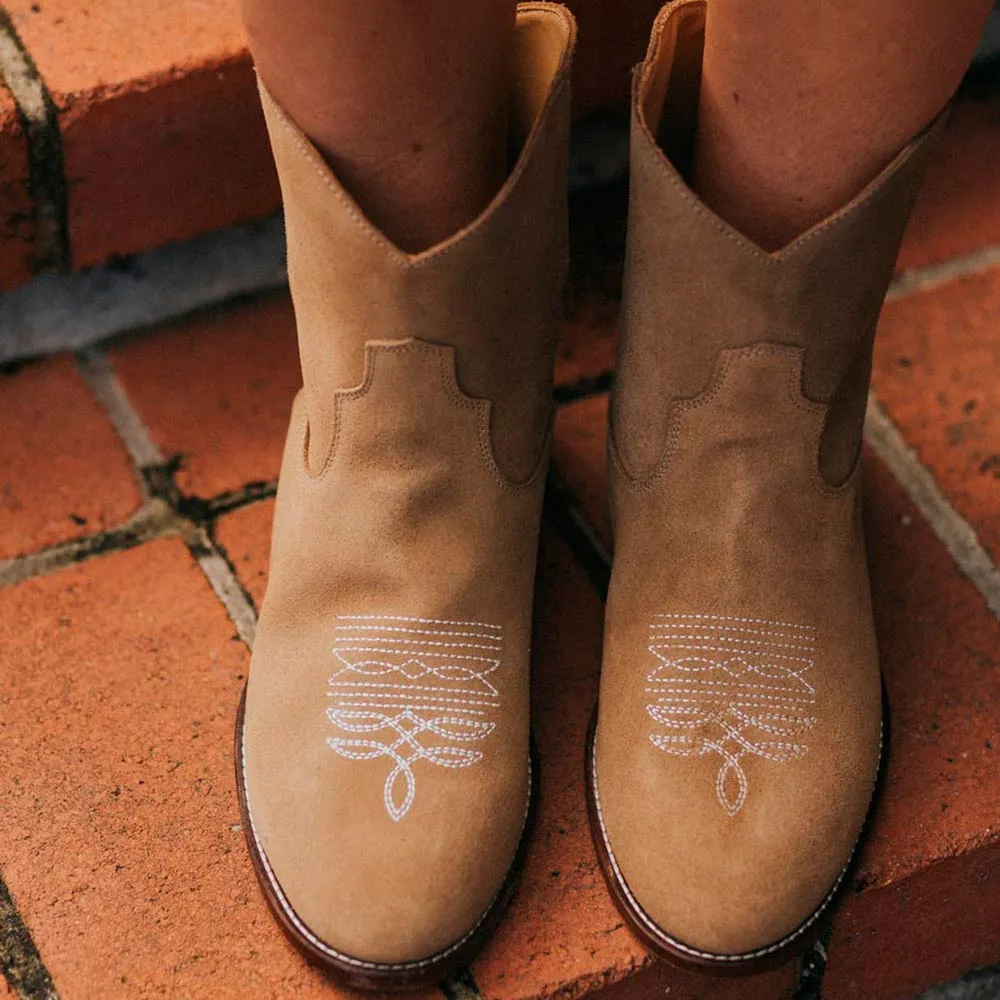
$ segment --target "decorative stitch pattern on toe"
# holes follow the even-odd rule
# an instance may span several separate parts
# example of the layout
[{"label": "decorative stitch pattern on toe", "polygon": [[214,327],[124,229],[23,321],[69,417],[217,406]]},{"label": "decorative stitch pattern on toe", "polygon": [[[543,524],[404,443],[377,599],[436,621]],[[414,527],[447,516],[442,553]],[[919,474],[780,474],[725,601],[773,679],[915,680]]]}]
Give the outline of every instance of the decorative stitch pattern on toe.
[{"label": "decorative stitch pattern on toe", "polygon": [[347,736],[328,737],[328,746],[345,759],[372,760],[387,756],[393,765],[384,783],[384,802],[391,820],[398,822],[409,812],[416,795],[415,763],[422,760],[439,767],[458,768],[470,767],[482,759],[483,752],[470,745],[484,741],[497,727],[492,719],[501,697],[490,677],[502,663],[502,627],[476,622],[389,616],[338,616],[332,652],[339,666],[329,679],[328,697],[334,700],[326,712],[331,723]]},{"label": "decorative stitch pattern on toe", "polygon": [[804,737],[819,721],[809,711],[816,703],[816,690],[805,675],[815,664],[816,631],[813,627],[759,619],[702,614],[662,614],[649,627],[649,650],[657,662],[647,677],[646,693],[656,697],[646,706],[649,716],[668,731],[651,731],[649,741],[663,752],[682,757],[701,757],[714,752],[723,759],[715,783],[716,798],[728,816],[734,816],[743,808],[750,786],[741,760],[748,754],[781,764],[806,754],[808,747]]}]

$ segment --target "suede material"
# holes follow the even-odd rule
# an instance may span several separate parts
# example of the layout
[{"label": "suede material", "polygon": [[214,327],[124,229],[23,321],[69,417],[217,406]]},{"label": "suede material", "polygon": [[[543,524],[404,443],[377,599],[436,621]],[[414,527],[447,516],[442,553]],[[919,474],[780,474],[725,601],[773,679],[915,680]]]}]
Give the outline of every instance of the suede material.
[{"label": "suede material", "polygon": [[276,158],[285,209],[289,280],[294,301],[305,391],[314,422],[309,451],[310,467],[321,465],[330,444],[334,392],[360,383],[366,343],[374,337],[422,340],[456,346],[461,384],[470,395],[492,400],[494,447],[501,466],[516,480],[530,475],[551,411],[552,360],[566,264],[567,224],[565,212],[553,209],[564,204],[569,119],[568,38],[573,31],[567,15],[545,4],[523,4],[519,9],[514,56],[515,86],[511,96],[511,145],[521,152],[503,188],[477,220],[448,240],[418,255],[402,252],[368,222],[317,151],[260,84],[261,97]]},{"label": "suede material", "polygon": [[[911,207],[923,174],[931,139],[944,127],[943,115],[915,140],[852,202],[775,253],[766,253],[702,205],[655,141],[658,132],[675,159],[688,160],[685,150],[693,135],[704,21],[703,4],[683,3],[662,12],[654,28],[649,54],[634,79],[629,238],[623,301],[623,324],[631,332],[621,343],[618,381],[629,389],[618,394],[614,405],[631,430],[619,443],[623,462],[636,478],[648,474],[657,461],[667,429],[670,399],[696,396],[709,382],[718,350],[765,341],[804,348],[803,392],[812,400],[832,403],[824,449],[824,474],[829,482],[843,482],[856,459],[867,385],[872,336]],[[662,335],[665,318],[669,318],[669,336]]]},{"label": "suede material", "polygon": [[[648,918],[679,944],[708,955],[741,955],[767,949],[791,933],[821,905],[848,861],[868,810],[877,770],[881,729],[880,678],[860,517],[858,457],[874,325],[936,124],[902,152],[851,204],[776,254],[766,254],[711,213],[693,194],[652,137],[658,133],[677,158],[693,132],[689,100],[696,100],[705,4],[696,0],[664,8],[635,81],[626,294],[610,449],[615,535],[595,752],[596,777],[605,835],[625,883]],[[683,135],[670,137],[673,114]]]},{"label": "suede material", "polygon": [[529,650],[534,569],[549,437],[556,308],[565,267],[565,165],[568,125],[568,64],[575,34],[571,17],[556,5],[530,4],[518,8],[519,67],[514,116],[526,138],[509,180],[478,221],[442,246],[417,256],[403,255],[366,222],[306,139],[262,91],[285,201],[291,275],[305,381],[293,411],[276,506],[269,582],[253,653],[245,714],[245,765],[249,807],[256,836],[289,904],[311,935],[349,959],[385,964],[416,963],[445,951],[473,929],[500,889],[522,835],[528,796]]}]

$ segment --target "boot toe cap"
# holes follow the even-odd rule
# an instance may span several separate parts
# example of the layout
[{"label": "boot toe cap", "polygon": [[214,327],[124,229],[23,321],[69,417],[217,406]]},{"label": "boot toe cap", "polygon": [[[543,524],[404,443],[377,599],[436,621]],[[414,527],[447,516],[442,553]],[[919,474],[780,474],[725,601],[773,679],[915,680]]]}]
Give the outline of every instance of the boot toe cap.
[{"label": "boot toe cap", "polygon": [[255,824],[251,834],[273,893],[292,926],[319,951],[348,964],[403,968],[442,958],[470,937],[489,912],[507,876],[517,849],[518,835],[512,831],[499,833],[484,823],[452,813],[454,823],[462,832],[450,835],[435,824],[424,826],[420,837],[376,838],[360,824],[322,832],[298,826],[294,837],[272,830],[269,835]]},{"label": "boot toe cap", "polygon": [[789,797],[762,795],[731,817],[712,796],[698,796],[679,786],[652,795],[617,773],[599,784],[598,832],[613,868],[617,893],[635,921],[667,950],[698,961],[760,961],[798,941],[826,909],[851,859],[864,816],[836,816],[837,810],[802,810],[791,805]]},{"label": "boot toe cap", "polygon": [[266,890],[296,938],[330,961],[364,970],[404,972],[446,957],[471,937],[493,908],[511,872],[524,831],[530,784],[528,767],[498,765],[473,775],[474,768],[460,769],[435,782],[434,775],[420,774],[417,794],[404,816],[394,818],[383,799],[383,787],[375,772],[380,763],[344,769],[331,754],[318,769],[293,767],[269,754],[273,767],[263,766],[264,755],[248,758],[243,780],[247,839]]}]

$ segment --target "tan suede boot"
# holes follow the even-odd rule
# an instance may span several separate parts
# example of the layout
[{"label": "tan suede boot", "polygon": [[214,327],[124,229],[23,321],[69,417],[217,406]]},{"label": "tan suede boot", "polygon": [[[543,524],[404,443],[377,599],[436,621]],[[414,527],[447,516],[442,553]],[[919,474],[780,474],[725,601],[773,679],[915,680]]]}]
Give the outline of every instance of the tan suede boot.
[{"label": "tan suede boot", "polygon": [[610,457],[616,545],[609,597],[599,709],[587,780],[595,838],[613,894],[633,928],[657,953],[717,971],[749,971],[808,939],[841,883],[869,810],[880,759],[882,717],[879,672],[859,505],[859,455],[875,325],[936,123],[904,150],[854,201],[776,253],[767,254],[708,210],[686,184],[677,166],[690,161],[699,89],[705,4],[688,0],[663,9],[634,86],[630,214],[622,340],[611,424]]},{"label": "tan suede boot", "polygon": [[534,569],[551,422],[553,354],[566,259],[566,165],[573,18],[557,4],[524,4],[517,15],[512,141],[520,152],[508,181],[480,217],[450,240],[421,254],[405,255],[369,224],[303,134],[262,88],[262,98],[284,196],[291,282],[305,385],[293,409],[275,514],[270,574],[237,732],[238,782],[248,843],[267,898],[288,935],[309,957],[352,986],[393,990],[433,982],[468,960],[492,928],[510,894],[527,836],[535,783],[529,761],[529,658]]}]

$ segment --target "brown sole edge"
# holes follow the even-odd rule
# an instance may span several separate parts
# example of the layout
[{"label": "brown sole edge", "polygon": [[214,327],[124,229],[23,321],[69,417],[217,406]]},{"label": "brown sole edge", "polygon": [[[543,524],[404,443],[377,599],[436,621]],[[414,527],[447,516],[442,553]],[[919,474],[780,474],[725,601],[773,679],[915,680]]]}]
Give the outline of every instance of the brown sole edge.
[{"label": "brown sole edge", "polygon": [[258,845],[247,801],[243,762],[243,736],[246,690],[244,685],[236,718],[234,748],[237,790],[242,827],[255,874],[271,911],[285,935],[310,963],[319,968],[338,984],[356,990],[376,992],[400,992],[432,986],[469,964],[491,936],[513,897],[526,856],[537,809],[538,791],[538,764],[533,744],[531,748],[529,775],[529,797],[521,838],[507,876],[493,901],[468,934],[443,952],[419,961],[395,964],[367,962],[340,954],[316,939],[312,940],[303,933],[307,928],[280,893],[280,887]]},{"label": "brown sole edge", "polygon": [[585,769],[587,809],[591,832],[601,870],[615,905],[636,937],[656,956],[681,969],[716,976],[736,977],[758,974],[782,964],[803,952],[824,934],[857,861],[861,846],[869,832],[885,771],[889,733],[887,698],[883,682],[883,719],[879,763],[871,800],[865,822],[853,847],[850,858],[826,897],[812,914],[779,942],[744,955],[714,955],[691,947],[667,934],[638,906],[619,872],[608,843],[601,815],[594,763],[594,746],[598,714],[596,706],[588,726]]}]

